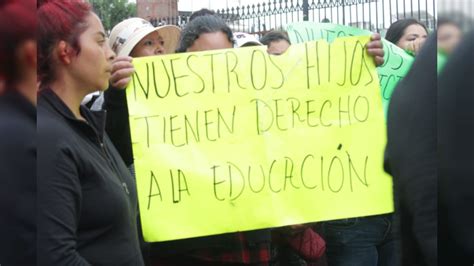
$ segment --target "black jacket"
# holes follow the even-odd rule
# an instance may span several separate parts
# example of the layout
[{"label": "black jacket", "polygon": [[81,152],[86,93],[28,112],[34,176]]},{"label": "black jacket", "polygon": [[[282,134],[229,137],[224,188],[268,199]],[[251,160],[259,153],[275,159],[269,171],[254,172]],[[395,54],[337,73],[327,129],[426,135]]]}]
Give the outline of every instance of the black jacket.
[{"label": "black jacket", "polygon": [[44,89],[39,93],[37,130],[38,134],[38,162],[37,166],[38,200],[38,265],[43,266],[68,265],[78,265],[140,266],[144,263],[140,251],[136,225],[137,211],[137,197],[135,185],[131,175],[104,131],[105,119],[105,112],[92,113],[86,107],[81,107],[81,113],[87,122],[76,119],[70,110],[52,90]]},{"label": "black jacket", "polygon": [[125,90],[117,89],[110,87],[104,93],[104,100],[103,109],[108,111],[108,115],[106,125],[106,131],[119,153],[125,163],[128,167],[133,164],[133,157],[131,137],[129,121],[129,115],[126,94]]},{"label": "black jacket", "polygon": [[438,170],[437,135],[437,81],[436,54],[437,46],[435,33],[425,44],[407,75],[394,91],[390,104],[388,116],[388,142],[386,152],[386,170],[393,175],[396,212],[396,219],[399,223],[399,228],[401,236],[401,245],[402,265],[437,265],[437,178]]},{"label": "black jacket", "polygon": [[14,265],[35,265],[36,257],[36,219],[35,215],[36,209],[36,108],[22,96],[12,90],[0,97],[0,208],[1,212],[0,219],[0,264],[5,266]]},{"label": "black jacket", "polygon": [[440,228],[439,233],[440,265],[474,265],[474,154],[472,150],[474,146],[474,49],[474,31],[463,39],[462,43],[449,58],[444,70],[440,75],[439,82],[439,103],[438,107],[439,129],[439,148],[440,160],[439,167],[440,171],[439,182],[440,199],[439,220]]}]

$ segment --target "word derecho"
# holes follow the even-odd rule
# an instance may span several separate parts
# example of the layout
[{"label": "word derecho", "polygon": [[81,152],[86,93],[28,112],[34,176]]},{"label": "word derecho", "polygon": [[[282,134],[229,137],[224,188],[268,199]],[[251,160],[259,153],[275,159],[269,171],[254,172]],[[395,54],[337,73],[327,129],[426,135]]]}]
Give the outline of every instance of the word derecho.
[{"label": "word derecho", "polygon": [[204,141],[209,141],[213,142],[230,135],[239,133],[244,128],[237,123],[247,123],[251,120],[254,126],[253,133],[260,135],[273,129],[281,131],[287,131],[302,126],[309,128],[322,127],[341,127],[350,125],[354,123],[364,123],[368,119],[370,112],[370,103],[367,97],[360,95],[356,97],[341,97],[334,101],[328,99],[318,100],[313,99],[309,100],[294,98],[264,100],[260,99],[252,99],[251,103],[255,105],[253,109],[254,113],[247,119],[239,111],[244,107],[235,105],[230,108],[203,109],[180,115],[153,115],[133,118],[134,120],[143,124],[146,129],[142,133],[146,139],[146,146],[150,147],[157,143],[164,143],[171,144],[176,147],[181,147],[193,143],[198,143]]}]

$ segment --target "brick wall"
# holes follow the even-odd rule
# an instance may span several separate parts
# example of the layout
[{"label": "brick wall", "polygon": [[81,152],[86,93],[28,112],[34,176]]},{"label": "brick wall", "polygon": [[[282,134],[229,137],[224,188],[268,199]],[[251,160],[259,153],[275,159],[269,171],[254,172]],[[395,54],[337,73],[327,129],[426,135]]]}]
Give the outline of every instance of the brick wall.
[{"label": "brick wall", "polygon": [[148,20],[153,17],[160,18],[173,17],[178,15],[177,4],[178,0],[137,0],[137,13],[138,17],[141,17]]}]

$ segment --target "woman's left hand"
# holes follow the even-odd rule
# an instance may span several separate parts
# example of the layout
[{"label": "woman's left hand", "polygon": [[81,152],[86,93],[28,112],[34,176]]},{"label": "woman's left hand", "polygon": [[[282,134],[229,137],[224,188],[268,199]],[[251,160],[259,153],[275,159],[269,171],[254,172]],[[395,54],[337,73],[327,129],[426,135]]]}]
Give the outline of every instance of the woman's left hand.
[{"label": "woman's left hand", "polygon": [[421,49],[421,48],[426,40],[425,38],[416,38],[416,39],[412,41],[407,44],[406,50],[410,51],[414,54],[412,55],[417,55]]}]

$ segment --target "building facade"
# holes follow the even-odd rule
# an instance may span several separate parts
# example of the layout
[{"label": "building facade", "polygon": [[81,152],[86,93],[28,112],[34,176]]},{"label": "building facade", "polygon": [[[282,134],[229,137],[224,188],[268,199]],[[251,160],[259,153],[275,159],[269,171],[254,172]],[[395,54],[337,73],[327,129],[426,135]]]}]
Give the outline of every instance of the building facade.
[{"label": "building facade", "polygon": [[178,14],[178,0],[137,0],[137,16],[148,20],[155,19],[159,20],[177,16]]}]

